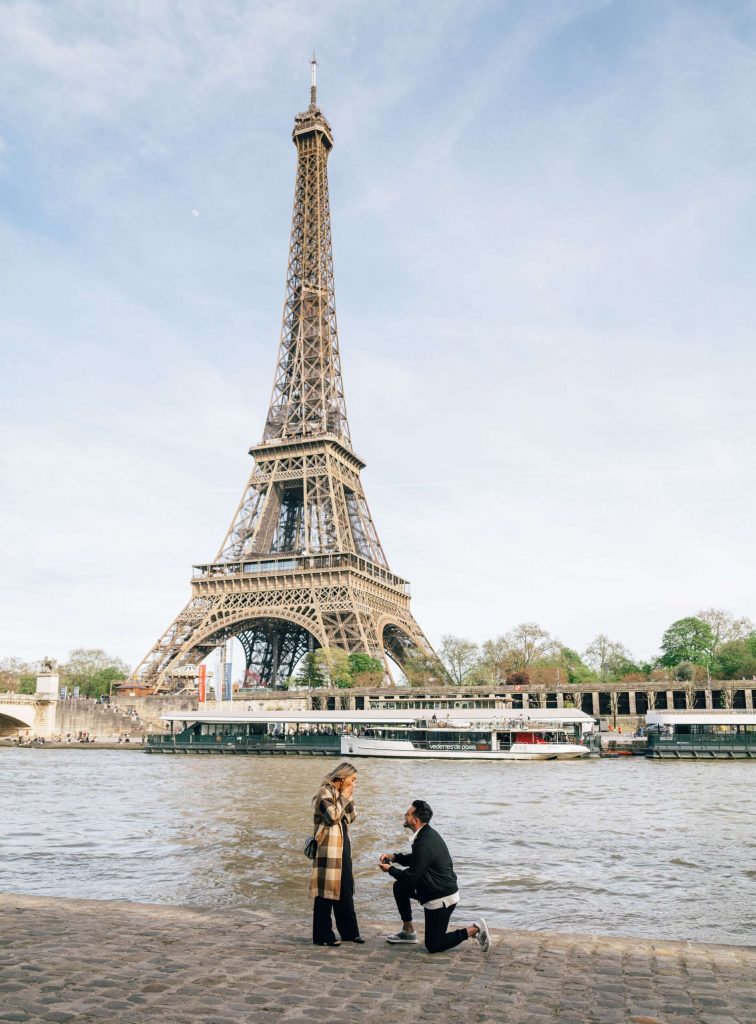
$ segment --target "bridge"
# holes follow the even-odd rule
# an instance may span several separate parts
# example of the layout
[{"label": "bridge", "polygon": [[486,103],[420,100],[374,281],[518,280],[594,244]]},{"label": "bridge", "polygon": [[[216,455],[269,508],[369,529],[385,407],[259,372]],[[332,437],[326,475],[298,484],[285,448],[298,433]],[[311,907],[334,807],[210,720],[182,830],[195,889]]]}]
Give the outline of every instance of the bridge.
[{"label": "bridge", "polygon": [[47,694],[22,694],[7,692],[0,694],[0,737],[18,736],[19,730],[29,729],[34,735],[45,737],[52,735],[55,726],[57,698]]},{"label": "bridge", "polygon": [[140,739],[148,729],[148,723],[123,708],[101,704],[92,698],[81,698],[64,700],[58,699],[58,677],[42,675],[40,689],[36,694],[0,693],[0,738],[13,738],[25,733],[34,738],[53,739],[57,738],[74,737],[81,732],[85,732],[91,737],[106,741],[128,736],[131,740]]}]

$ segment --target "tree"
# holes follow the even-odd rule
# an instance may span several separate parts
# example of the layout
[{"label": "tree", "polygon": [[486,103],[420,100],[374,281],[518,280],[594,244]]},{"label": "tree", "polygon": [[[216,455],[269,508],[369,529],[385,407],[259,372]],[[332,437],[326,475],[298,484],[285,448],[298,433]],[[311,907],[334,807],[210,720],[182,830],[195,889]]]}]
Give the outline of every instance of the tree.
[{"label": "tree", "polygon": [[713,636],[711,654],[716,655],[722,645],[737,641],[744,640],[755,632],[756,628],[751,620],[745,617],[737,618],[729,611],[721,609],[710,608],[698,612],[695,617],[709,626]]},{"label": "tree", "polygon": [[438,659],[418,652],[407,659],[402,665],[403,670],[408,682],[411,687],[427,687],[447,684],[448,678],[445,668]]},{"label": "tree", "polygon": [[386,674],[384,663],[380,660],[362,652],[356,652],[349,655],[350,669],[354,685],[362,687],[376,687],[381,685]]},{"label": "tree", "polygon": [[707,671],[703,666],[688,662],[683,662],[674,669],[675,680],[679,681],[685,697],[686,710],[693,710],[695,706],[696,696],[701,687],[706,685],[707,677]]},{"label": "tree", "polygon": [[740,679],[756,677],[756,633],[752,633],[748,638],[725,642],[719,646],[712,671],[717,678],[726,679]]},{"label": "tree", "polygon": [[636,669],[626,648],[619,642],[610,640],[606,634],[598,634],[588,647],[584,654],[585,659],[597,672],[602,683],[606,683],[611,679],[615,679]]},{"label": "tree", "polygon": [[537,624],[532,622],[527,622],[519,625],[505,635],[504,639],[509,653],[509,668],[517,670],[526,670],[533,664],[545,657],[557,651],[561,648],[560,642]]},{"label": "tree", "polygon": [[477,666],[472,670],[471,674],[475,681],[484,684],[500,685],[505,683],[510,669],[511,653],[505,637],[502,636],[494,640],[485,641],[482,645]]},{"label": "tree", "polygon": [[527,688],[530,681],[530,674],[526,671],[514,671],[508,676],[506,681],[508,686],[523,688]]},{"label": "tree", "polygon": [[699,618],[691,616],[675,621],[665,632],[662,639],[660,665],[674,667],[684,661],[689,661],[695,664],[710,665],[715,640],[711,626]]},{"label": "tree", "polygon": [[335,647],[321,647],[315,653],[315,658],[320,670],[332,686],[344,688],[352,687],[353,683],[348,651]]},{"label": "tree", "polygon": [[296,679],[299,684],[311,688],[318,688],[324,686],[326,681],[314,652],[309,652],[302,659],[298,667]]},{"label": "tree", "polygon": [[439,652],[441,660],[445,666],[453,682],[458,685],[462,685],[465,680],[471,673],[478,663],[479,657],[478,645],[471,641],[451,635],[442,636]]},{"label": "tree", "polygon": [[560,660],[564,668],[567,682],[572,685],[580,685],[591,681],[596,678],[596,673],[587,665],[584,662],[576,650],[566,647],[562,647],[560,651]]},{"label": "tree", "polygon": [[13,657],[9,657],[0,661],[0,692],[34,693],[36,686],[36,674],[32,666],[21,659]]},{"label": "tree", "polygon": [[98,697],[109,693],[113,682],[127,678],[130,667],[122,660],[107,654],[103,649],[89,649],[82,648],[71,651],[68,662],[60,668],[61,682],[70,688],[78,686],[82,697]]}]

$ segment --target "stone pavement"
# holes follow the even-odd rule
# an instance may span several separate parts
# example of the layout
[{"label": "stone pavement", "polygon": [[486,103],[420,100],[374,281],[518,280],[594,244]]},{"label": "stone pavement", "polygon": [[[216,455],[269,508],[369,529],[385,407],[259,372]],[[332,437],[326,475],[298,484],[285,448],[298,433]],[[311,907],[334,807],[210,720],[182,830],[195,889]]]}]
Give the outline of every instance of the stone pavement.
[{"label": "stone pavement", "polygon": [[327,1024],[331,1021],[391,1024],[445,1024],[449,1021],[482,1024],[752,1024],[756,1021],[756,948],[505,930],[496,932],[497,945],[487,957],[472,941],[449,953],[428,956],[421,947],[389,947],[382,939],[385,929],[371,923],[365,927],[366,946],[312,947],[308,920],[275,922],[272,917],[243,910],[208,909],[0,894],[0,1021],[88,1024],[238,1024]]}]

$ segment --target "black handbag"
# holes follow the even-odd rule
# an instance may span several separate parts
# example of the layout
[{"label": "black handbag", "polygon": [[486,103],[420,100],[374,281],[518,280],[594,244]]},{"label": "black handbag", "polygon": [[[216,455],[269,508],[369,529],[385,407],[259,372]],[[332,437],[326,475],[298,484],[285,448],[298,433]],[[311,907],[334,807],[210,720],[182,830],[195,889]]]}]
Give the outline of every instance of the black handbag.
[{"label": "black handbag", "polygon": [[318,843],[315,836],[309,836],[306,840],[304,846],[304,853],[307,858],[311,860],[315,859],[317,855]]},{"label": "black handbag", "polygon": [[[320,832],[324,834],[324,830],[328,827],[326,823],[324,823],[316,830],[314,835],[307,837],[304,844],[304,854],[308,859],[312,860],[316,859],[319,842],[317,837]],[[321,834],[321,840],[323,837]]]}]

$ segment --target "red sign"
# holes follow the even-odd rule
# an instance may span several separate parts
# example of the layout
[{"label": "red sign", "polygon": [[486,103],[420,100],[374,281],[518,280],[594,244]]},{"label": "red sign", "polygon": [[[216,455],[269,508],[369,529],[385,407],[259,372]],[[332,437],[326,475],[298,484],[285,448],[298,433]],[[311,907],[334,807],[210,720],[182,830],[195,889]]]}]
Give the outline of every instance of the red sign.
[{"label": "red sign", "polygon": [[199,666],[198,674],[199,692],[199,702],[206,702],[206,665],[203,664]]}]

